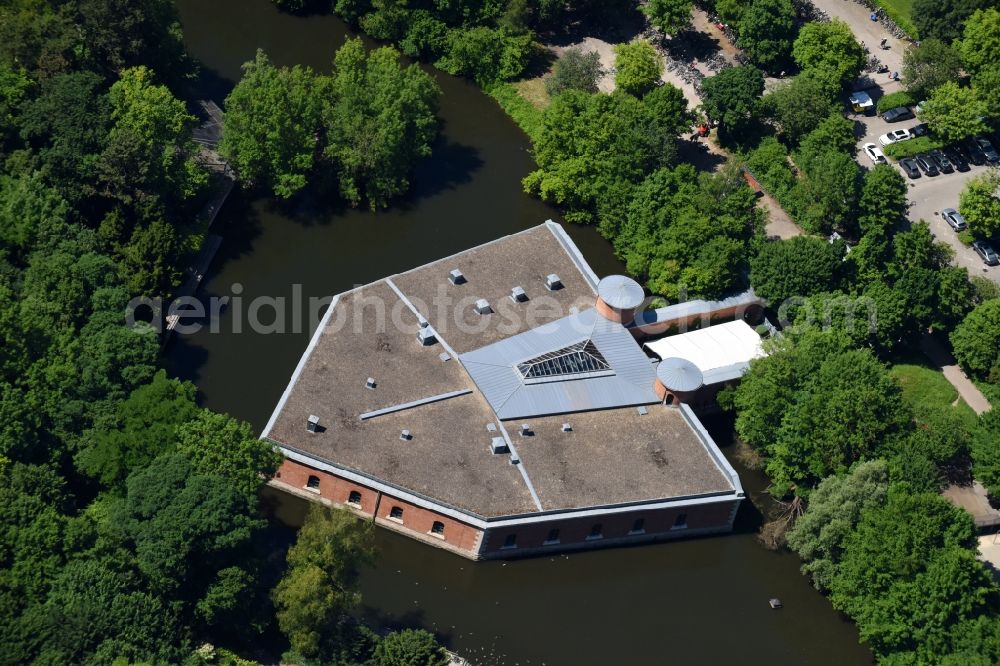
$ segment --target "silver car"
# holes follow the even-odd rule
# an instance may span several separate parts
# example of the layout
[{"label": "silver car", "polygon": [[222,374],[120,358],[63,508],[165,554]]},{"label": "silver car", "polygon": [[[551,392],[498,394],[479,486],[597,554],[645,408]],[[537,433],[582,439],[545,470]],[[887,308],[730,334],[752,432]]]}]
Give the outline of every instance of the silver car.
[{"label": "silver car", "polygon": [[955,208],[946,208],[941,211],[942,216],[952,229],[956,231],[962,231],[968,228],[968,225],[961,214]]}]

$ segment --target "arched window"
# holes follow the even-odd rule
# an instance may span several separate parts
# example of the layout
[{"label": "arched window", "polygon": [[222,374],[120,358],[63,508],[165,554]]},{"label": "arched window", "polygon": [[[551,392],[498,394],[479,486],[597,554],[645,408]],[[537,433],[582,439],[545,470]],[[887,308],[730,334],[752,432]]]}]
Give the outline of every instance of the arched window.
[{"label": "arched window", "polygon": [[440,521],[434,521],[431,529],[431,533],[435,535],[443,536],[445,527],[444,523]]},{"label": "arched window", "polygon": [[357,491],[351,491],[349,495],[348,502],[350,504],[356,505],[360,505],[361,501],[361,493]]},{"label": "arched window", "polygon": [[314,490],[319,490],[320,486],[320,477],[313,475],[309,475],[308,478],[306,488]]}]

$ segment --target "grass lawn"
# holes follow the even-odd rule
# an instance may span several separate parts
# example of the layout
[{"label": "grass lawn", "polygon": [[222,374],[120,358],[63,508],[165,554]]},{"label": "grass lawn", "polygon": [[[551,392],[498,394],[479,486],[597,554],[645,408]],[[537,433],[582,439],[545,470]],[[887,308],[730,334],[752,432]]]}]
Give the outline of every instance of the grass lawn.
[{"label": "grass lawn", "polygon": [[909,34],[912,38],[917,39],[918,37],[916,30],[912,22],[912,0],[876,0],[877,4],[884,9],[888,16],[902,29]]},{"label": "grass lawn", "polygon": [[[892,366],[890,373],[902,387],[904,400],[912,406],[918,422],[922,413],[932,408],[953,404],[959,397],[957,391],[947,380],[939,370],[921,365],[904,363]],[[960,399],[954,407],[959,415],[971,425],[975,424],[977,417],[973,410]]]},{"label": "grass lawn", "polygon": [[545,88],[545,81],[547,76],[540,77],[519,81],[513,84],[517,90],[518,94],[532,104],[536,108],[543,110],[550,105],[551,99]]}]

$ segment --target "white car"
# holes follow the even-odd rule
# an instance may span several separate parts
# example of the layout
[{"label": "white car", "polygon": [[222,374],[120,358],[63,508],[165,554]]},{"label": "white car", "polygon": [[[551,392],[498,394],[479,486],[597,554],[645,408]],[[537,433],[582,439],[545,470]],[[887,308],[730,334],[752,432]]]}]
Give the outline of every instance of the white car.
[{"label": "white car", "polygon": [[897,129],[880,136],[879,141],[883,146],[912,138],[911,132],[907,129]]},{"label": "white car", "polygon": [[883,164],[887,163],[884,153],[873,143],[866,143],[863,147],[864,152],[871,160],[875,164]]}]

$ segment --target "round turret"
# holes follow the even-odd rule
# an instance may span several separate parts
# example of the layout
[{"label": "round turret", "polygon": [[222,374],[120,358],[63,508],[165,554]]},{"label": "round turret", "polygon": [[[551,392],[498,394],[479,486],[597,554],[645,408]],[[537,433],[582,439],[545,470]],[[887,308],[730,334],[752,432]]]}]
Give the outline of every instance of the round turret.
[{"label": "round turret", "polygon": [[644,290],[637,282],[625,276],[619,275],[612,275],[604,278],[600,281],[597,288],[598,294],[596,308],[601,315],[610,320],[627,325],[633,321],[635,311],[642,303],[645,298]]}]

